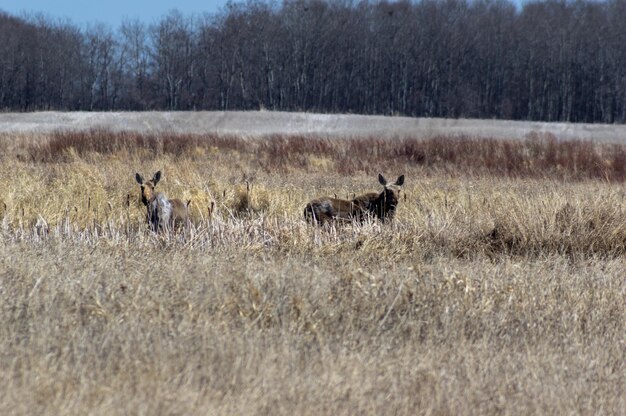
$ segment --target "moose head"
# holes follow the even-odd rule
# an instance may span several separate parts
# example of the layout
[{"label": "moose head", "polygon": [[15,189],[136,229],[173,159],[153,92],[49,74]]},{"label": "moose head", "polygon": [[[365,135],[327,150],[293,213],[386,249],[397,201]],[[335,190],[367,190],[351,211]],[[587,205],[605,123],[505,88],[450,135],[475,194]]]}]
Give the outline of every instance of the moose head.
[{"label": "moose head", "polygon": [[155,188],[157,184],[161,178],[161,171],[158,171],[154,174],[152,179],[148,181],[144,181],[143,177],[138,173],[136,173],[135,178],[141,189],[141,198],[142,202],[146,207],[156,197]]},{"label": "moose head", "polygon": [[404,175],[399,176],[395,182],[389,183],[381,173],[378,176],[379,183],[384,187],[382,192],[378,193],[368,193],[357,197],[352,201],[357,205],[361,206],[364,211],[370,213],[383,222],[393,219],[397,205],[398,205],[400,188],[404,183]]}]

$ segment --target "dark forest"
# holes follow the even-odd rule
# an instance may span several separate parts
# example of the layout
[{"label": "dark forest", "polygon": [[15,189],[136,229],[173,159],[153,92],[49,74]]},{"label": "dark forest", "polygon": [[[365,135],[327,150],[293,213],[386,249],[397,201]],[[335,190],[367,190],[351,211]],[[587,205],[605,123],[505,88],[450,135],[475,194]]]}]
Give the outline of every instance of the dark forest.
[{"label": "dark forest", "polygon": [[12,16],[0,11],[0,111],[73,110],[98,111],[127,110],[267,110],[353,113],[437,117],[495,118],[525,120],[620,123],[626,122],[626,1],[533,1],[518,7],[508,0],[379,2],[299,0],[277,3],[254,1],[229,3],[220,13],[189,17],[173,11],[150,25],[131,19],[116,28],[97,23],[84,27],[42,16]]}]

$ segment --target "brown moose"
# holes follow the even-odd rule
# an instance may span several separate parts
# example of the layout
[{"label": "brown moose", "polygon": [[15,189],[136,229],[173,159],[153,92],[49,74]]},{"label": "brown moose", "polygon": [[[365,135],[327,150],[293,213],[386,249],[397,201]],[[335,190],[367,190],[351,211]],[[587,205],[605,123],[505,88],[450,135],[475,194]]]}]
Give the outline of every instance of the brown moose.
[{"label": "brown moose", "polygon": [[191,201],[184,202],[179,199],[169,199],[162,193],[156,193],[155,188],[161,177],[161,171],[157,171],[149,181],[144,181],[143,177],[137,172],[135,178],[141,188],[141,199],[147,210],[146,218],[150,227],[154,232],[159,231],[170,230],[178,226],[185,225],[188,219],[188,208]]},{"label": "brown moose", "polygon": [[397,180],[393,183],[389,184],[381,173],[378,177],[380,184],[384,186],[382,193],[368,193],[357,197],[351,200],[345,200],[327,197],[320,198],[313,200],[307,204],[304,210],[304,216],[307,221],[321,225],[334,221],[353,221],[362,222],[366,215],[373,215],[382,222],[393,219],[398,202],[399,188],[404,182],[404,175],[399,176]]}]

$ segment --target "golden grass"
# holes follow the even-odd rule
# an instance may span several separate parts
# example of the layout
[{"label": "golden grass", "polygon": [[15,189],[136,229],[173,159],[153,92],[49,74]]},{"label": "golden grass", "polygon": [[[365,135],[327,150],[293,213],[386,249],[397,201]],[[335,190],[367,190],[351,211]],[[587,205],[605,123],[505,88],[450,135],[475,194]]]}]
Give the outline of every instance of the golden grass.
[{"label": "golden grass", "polygon": [[[242,148],[199,148],[177,156],[165,151],[150,155],[131,151],[66,153],[63,161],[38,162],[19,156],[34,139],[23,137],[8,144],[0,168],[0,321],[0,414],[620,414],[624,408],[626,203],[622,184],[593,180],[522,179],[481,175],[462,176],[453,170],[384,161],[370,168],[392,176],[405,173],[406,184],[394,223],[383,226],[377,222],[320,229],[305,224],[302,209],[311,197],[336,194],[341,197],[379,189],[374,173],[363,171],[341,176],[333,156],[318,157],[303,165],[295,154],[280,172],[259,168],[257,155]],[[147,231],[134,172],[150,175],[160,168],[165,175],[158,187],[172,197],[191,200],[192,225],[178,234],[155,235]]]}]

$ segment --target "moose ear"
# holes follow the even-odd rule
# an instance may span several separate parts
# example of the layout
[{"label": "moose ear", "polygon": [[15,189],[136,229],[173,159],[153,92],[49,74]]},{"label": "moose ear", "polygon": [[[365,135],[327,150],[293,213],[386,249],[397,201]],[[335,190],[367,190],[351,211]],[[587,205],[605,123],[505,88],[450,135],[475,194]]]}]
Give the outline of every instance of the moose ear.
[{"label": "moose ear", "polygon": [[161,177],[161,171],[157,171],[154,175],[152,181],[155,186],[159,181]]},{"label": "moose ear", "polygon": [[379,183],[384,186],[388,185],[387,184],[387,181],[382,174],[379,173],[378,180],[379,178]]},{"label": "moose ear", "polygon": [[143,184],[143,180],[142,176],[138,173],[136,173],[135,178],[137,182],[141,185]]},{"label": "moose ear", "polygon": [[395,185],[400,186],[402,186],[404,182],[404,175],[400,175],[402,176],[399,176],[395,183]]}]

